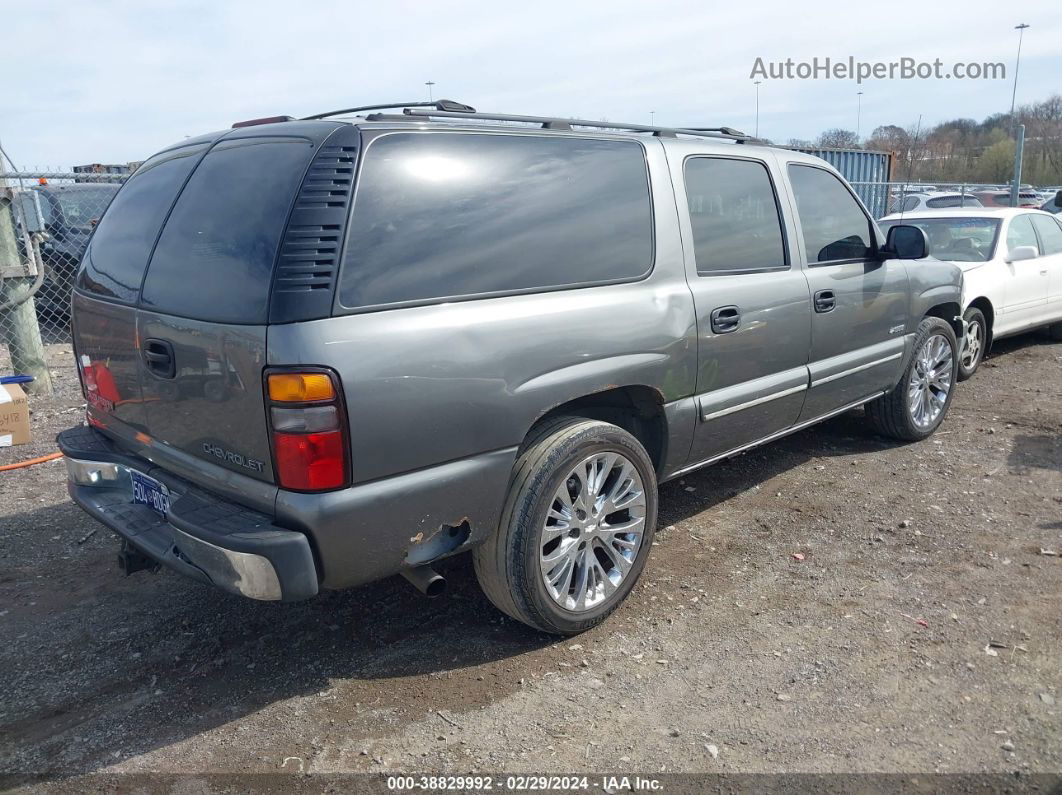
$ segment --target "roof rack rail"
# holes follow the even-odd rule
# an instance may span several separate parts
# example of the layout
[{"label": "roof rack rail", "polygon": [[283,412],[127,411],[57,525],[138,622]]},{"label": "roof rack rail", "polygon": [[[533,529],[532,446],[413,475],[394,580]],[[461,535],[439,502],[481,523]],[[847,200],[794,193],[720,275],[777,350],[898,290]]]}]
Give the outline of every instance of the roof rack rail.
[{"label": "roof rack rail", "polygon": [[757,138],[729,127],[709,128],[674,128],[628,123],[617,123],[602,121],[477,112],[473,109],[463,110],[440,108],[434,111],[420,109],[431,103],[418,103],[404,108],[403,113],[408,116],[431,118],[460,118],[540,124],[543,129],[569,130],[573,127],[586,127],[641,132],[650,132],[659,137],[671,137],[682,135],[732,140],[738,143],[757,142]]},{"label": "roof rack rail", "polygon": [[314,120],[327,118],[333,116],[349,114],[367,111],[402,108],[434,108],[441,112],[468,112],[475,113],[475,108],[451,100],[441,99],[436,101],[422,102],[391,103],[377,104],[330,111],[303,117],[302,120]]}]

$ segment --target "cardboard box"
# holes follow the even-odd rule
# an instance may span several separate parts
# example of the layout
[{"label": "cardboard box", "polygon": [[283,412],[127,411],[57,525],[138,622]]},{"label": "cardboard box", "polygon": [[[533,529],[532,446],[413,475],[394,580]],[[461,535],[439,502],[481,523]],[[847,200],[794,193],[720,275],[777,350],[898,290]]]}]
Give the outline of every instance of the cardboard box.
[{"label": "cardboard box", "polygon": [[22,388],[17,384],[0,385],[0,447],[25,444],[31,441],[28,400]]}]

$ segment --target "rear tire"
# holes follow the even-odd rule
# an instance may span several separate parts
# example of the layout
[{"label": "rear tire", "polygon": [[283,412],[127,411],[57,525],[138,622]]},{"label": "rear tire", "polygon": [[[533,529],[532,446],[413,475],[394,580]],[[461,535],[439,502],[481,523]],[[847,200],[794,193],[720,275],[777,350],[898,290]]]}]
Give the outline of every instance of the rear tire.
[{"label": "rear tire", "polygon": [[532,431],[515,464],[506,502],[497,531],[473,552],[475,570],[482,589],[495,606],[513,618],[545,632],[564,635],[578,634],[601,623],[631,592],[645,565],[652,543],[657,515],[657,485],[652,461],[637,439],[617,426],[595,420],[567,417],[550,420]]},{"label": "rear tire", "polygon": [[866,416],[876,431],[885,436],[904,441],[919,441],[928,437],[937,429],[946,415],[953,396],[959,362],[955,332],[947,322],[935,317],[927,317],[919,324],[911,354],[899,382],[889,393],[866,405]]},{"label": "rear tire", "polygon": [[964,314],[964,319],[967,325],[967,333],[964,337],[957,374],[958,381],[964,381],[972,377],[977,370],[983,358],[987,344],[987,321],[981,310],[972,307]]}]

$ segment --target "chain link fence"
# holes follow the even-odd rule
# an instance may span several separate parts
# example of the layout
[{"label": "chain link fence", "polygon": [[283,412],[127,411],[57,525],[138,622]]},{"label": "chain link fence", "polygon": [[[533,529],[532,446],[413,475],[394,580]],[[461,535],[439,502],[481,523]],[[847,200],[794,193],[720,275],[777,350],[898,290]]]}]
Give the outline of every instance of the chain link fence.
[{"label": "chain link fence", "polygon": [[56,368],[71,368],[69,305],[75,274],[92,230],[128,173],[100,173],[87,169],[64,172],[0,172],[0,375],[28,373],[38,377],[40,391],[49,391],[49,373]]},{"label": "chain link fence", "polygon": [[[890,213],[963,207],[972,208],[983,206],[1011,206],[1009,185],[995,185],[983,183],[946,183],[870,182],[852,181],[851,185],[875,218],[879,219]],[[1037,206],[1045,199],[1033,189],[1023,189],[1019,195],[1019,206]]]}]

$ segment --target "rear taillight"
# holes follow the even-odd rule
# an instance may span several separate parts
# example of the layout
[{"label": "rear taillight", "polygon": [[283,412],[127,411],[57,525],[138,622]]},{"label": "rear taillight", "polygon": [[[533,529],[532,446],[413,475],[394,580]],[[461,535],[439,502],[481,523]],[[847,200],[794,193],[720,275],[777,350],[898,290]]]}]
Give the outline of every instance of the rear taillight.
[{"label": "rear taillight", "polygon": [[269,403],[268,416],[273,443],[274,462],[278,483],[282,488],[301,491],[321,491],[338,489],[349,483],[345,420],[337,380],[333,374],[319,371],[313,372],[273,371],[266,374],[266,395]]}]

